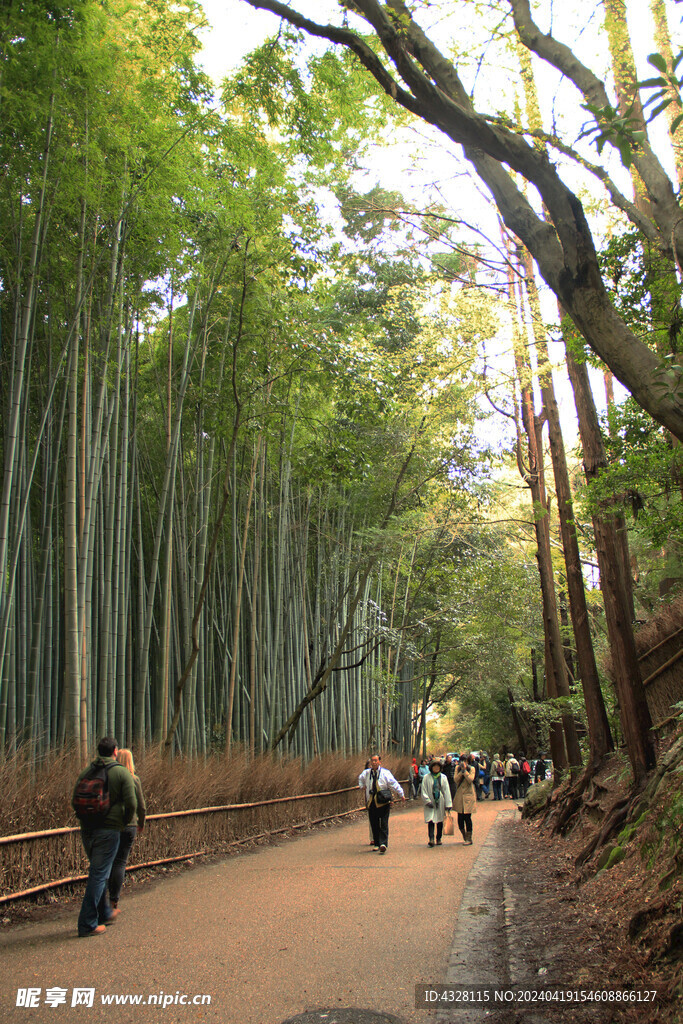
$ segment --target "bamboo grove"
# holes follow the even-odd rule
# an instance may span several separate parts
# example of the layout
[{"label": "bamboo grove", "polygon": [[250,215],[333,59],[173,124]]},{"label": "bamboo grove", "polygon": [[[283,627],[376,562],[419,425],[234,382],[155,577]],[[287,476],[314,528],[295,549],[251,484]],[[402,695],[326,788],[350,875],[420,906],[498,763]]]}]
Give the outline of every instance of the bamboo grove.
[{"label": "bamboo grove", "polygon": [[[0,378],[2,494],[0,501],[0,752],[13,754],[21,745],[37,756],[68,744],[85,756],[99,734],[192,757],[243,747],[253,756],[275,748],[307,759],[329,751],[425,751],[429,712],[446,711],[453,697],[476,745],[516,741],[530,752],[550,744],[557,769],[602,757],[621,730],[637,777],[653,762],[646,708],[634,653],[623,489],[609,483],[609,454],[632,425],[601,430],[580,342],[562,323],[588,482],[579,496],[575,460],[565,449],[533,260],[517,236],[503,228],[495,262],[442,208],[419,209],[377,186],[360,196],[352,173],[367,146],[398,116],[393,102],[348,53],[308,53],[306,67],[287,32],[251,54],[218,95],[196,62],[202,9],[191,0],[11,0],[0,16]],[[649,537],[639,537],[644,564],[672,527],[681,505],[655,497]],[[530,124],[541,134],[536,89],[522,50],[515,46]],[[647,303],[614,288],[612,299],[629,326]],[[672,476],[665,429],[647,420],[663,452],[653,473]],[[621,667],[613,686],[601,675],[595,638]],[[583,562],[598,560],[603,602],[585,583]],[[654,313],[677,304],[678,286],[670,275]],[[489,364],[481,353],[502,340],[509,351]],[[615,274],[640,258],[636,243]],[[546,423],[553,480],[544,469]],[[680,549],[668,542],[672,565]]]},{"label": "bamboo grove", "polygon": [[[317,274],[324,233],[310,191],[285,170],[291,155],[254,128],[237,98],[219,111],[195,62],[197,10],[167,3],[36,3],[12,3],[2,16],[2,193],[2,502],[0,515],[1,651],[0,745],[8,751],[25,742],[39,752],[68,742],[84,752],[105,732],[135,744],[163,743],[190,756],[240,743],[257,753],[285,741],[296,754],[357,750],[371,742],[408,751],[420,726],[413,697],[426,680],[434,634],[405,635],[409,584],[446,525],[418,515],[419,496],[430,487],[451,519],[473,501],[453,474],[455,422],[464,438],[473,417],[469,375],[477,343],[453,327],[462,320],[446,307],[426,323],[419,311],[429,287],[388,259],[374,310],[340,261],[336,279]],[[328,160],[332,143],[323,130],[310,162]],[[461,473],[471,455],[463,441]]]}]

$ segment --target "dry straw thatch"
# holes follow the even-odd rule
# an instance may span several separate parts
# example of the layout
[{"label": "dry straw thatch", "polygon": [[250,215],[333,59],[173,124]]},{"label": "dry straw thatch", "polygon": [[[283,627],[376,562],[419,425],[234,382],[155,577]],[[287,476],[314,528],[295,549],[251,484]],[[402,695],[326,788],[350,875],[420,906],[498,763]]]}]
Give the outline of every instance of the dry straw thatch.
[{"label": "dry straw thatch", "polygon": [[635,638],[652,718],[655,724],[665,721],[671,716],[674,705],[683,700],[683,594],[666,606],[637,632]]},{"label": "dry straw thatch", "polygon": [[[683,700],[683,593],[662,608],[651,619],[636,631],[635,640],[652,719],[656,726],[669,720],[672,715],[674,706]],[[609,674],[614,675],[611,660],[607,658],[606,667]]]}]

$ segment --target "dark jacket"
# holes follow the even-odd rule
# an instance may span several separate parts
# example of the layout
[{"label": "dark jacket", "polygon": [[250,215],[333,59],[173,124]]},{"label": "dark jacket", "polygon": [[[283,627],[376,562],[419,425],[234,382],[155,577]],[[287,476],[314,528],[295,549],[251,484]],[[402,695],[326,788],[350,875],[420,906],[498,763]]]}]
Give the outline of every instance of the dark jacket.
[{"label": "dark jacket", "polygon": [[[110,800],[111,804],[107,817],[96,827],[121,832],[134,817],[137,807],[137,802],[134,778],[130,771],[111,757],[98,757],[79,775],[76,785],[93,766],[114,765],[109,770],[108,776]],[[89,827],[82,824],[83,829]]]},{"label": "dark jacket", "polygon": [[444,763],[442,767],[442,774],[446,776],[449,786],[451,797],[455,794],[455,773],[456,763],[452,761],[449,763]]}]

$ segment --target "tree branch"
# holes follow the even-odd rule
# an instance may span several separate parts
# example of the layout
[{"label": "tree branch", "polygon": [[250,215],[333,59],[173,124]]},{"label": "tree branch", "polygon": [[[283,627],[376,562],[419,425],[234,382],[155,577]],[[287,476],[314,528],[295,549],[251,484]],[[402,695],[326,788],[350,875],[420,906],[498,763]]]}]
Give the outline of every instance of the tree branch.
[{"label": "tree branch", "polygon": [[[605,289],[591,232],[579,199],[563,182],[545,152],[529,144],[523,136],[491,124],[473,108],[455,69],[418,27],[406,5],[398,0],[382,5],[372,0],[347,0],[346,6],[356,11],[375,29],[390,60],[394,63],[408,90],[401,88],[369,46],[354,31],[329,25],[318,25],[277,0],[244,0],[253,7],[271,11],[306,31],[351,49],[388,95],[403,107],[439,129],[454,142],[463,146],[466,156],[490,190],[507,227],[522,240],[537,262],[540,272],[587,341],[639,403],[683,441],[683,370],[677,365],[662,366],[657,355],[638,339],[618,315]],[[670,182],[653,205],[657,216],[668,220],[670,229],[662,234],[666,245],[673,236],[674,215],[681,217]],[[537,189],[554,226],[539,216],[506,169],[510,167]],[[389,9],[401,17],[393,22],[385,12]]]}]

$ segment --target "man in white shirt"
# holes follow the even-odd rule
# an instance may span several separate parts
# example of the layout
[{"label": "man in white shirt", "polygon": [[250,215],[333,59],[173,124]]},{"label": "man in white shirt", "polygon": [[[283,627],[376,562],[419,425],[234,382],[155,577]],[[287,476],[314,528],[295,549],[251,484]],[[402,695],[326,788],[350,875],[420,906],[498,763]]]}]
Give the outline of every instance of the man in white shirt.
[{"label": "man in white shirt", "polygon": [[394,795],[404,801],[405,797],[402,787],[389,770],[381,767],[381,759],[378,754],[373,754],[370,759],[370,767],[366,769],[360,774],[358,782],[359,788],[363,789],[373,838],[373,851],[377,851],[381,854],[385,854],[388,844],[388,830],[391,801]]}]

